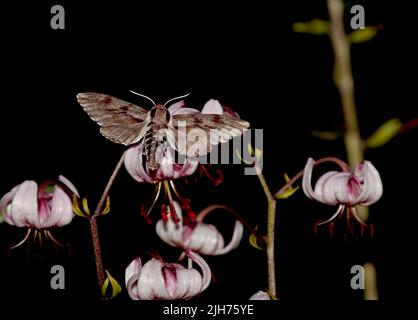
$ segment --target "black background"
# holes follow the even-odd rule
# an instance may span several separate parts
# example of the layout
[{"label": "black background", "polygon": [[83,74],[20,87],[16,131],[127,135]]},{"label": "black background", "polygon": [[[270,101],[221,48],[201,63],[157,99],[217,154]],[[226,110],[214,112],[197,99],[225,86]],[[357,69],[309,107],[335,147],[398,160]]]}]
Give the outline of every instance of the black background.
[{"label": "black background", "polygon": [[[343,123],[338,94],[332,80],[333,54],[327,37],[297,34],[292,31],[292,23],[317,18],[327,19],[325,1],[291,1],[274,5],[269,3],[226,4],[210,2],[134,4],[127,2],[76,4],[65,0],[66,30],[52,30],[49,24],[51,3],[7,6],[2,10],[2,123],[0,127],[2,154],[0,193],[5,194],[15,185],[27,179],[42,180],[64,174],[95,204],[124,148],[108,141],[99,134],[97,125],[89,119],[75,99],[76,93],[88,91],[104,92],[147,107],[142,99],[129,93],[129,88],[161,101],[190,92],[187,105],[200,109],[208,99],[214,98],[233,108],[255,128],[264,128],[264,173],[273,191],[283,185],[283,173],[295,174],[302,169],[308,157],[338,156],[345,159],[343,141],[324,141],[310,136],[313,130],[342,130]],[[377,230],[374,239],[332,239],[313,234],[313,222],[330,215],[334,208],[311,202],[300,191],[289,200],[279,203],[277,214],[277,273],[278,295],[281,299],[350,301],[362,299],[362,292],[350,289],[350,266],[370,260],[377,264],[380,295],[383,300],[403,296],[395,287],[408,276],[409,254],[403,256],[403,235],[408,234],[406,217],[415,213],[410,200],[415,191],[400,183],[403,176],[414,177],[417,157],[409,153],[418,133],[412,130],[395,138],[382,148],[368,151],[366,156],[380,171],[384,185],[384,197],[371,208],[371,221]],[[76,216],[71,225],[56,231],[57,237],[71,245],[72,255],[50,254],[42,261],[26,258],[25,249],[20,249],[7,256],[7,247],[22,238],[24,231],[5,224],[0,225],[1,265],[6,297],[12,299],[41,297],[92,300],[99,300],[88,222]],[[174,260],[180,251],[168,247],[155,236],[153,226],[146,225],[139,213],[140,203],[150,204],[153,186],[136,184],[123,170],[111,191],[112,212],[99,222],[105,267],[122,283],[126,266],[142,248],[156,248],[168,260]],[[415,107],[403,100],[393,101],[387,97],[383,7],[381,1],[358,1],[347,5],[364,4],[366,12],[366,24],[382,26],[374,40],[352,47],[357,106],[362,136],[367,137],[386,120],[397,116],[404,122],[418,115]],[[208,179],[202,178],[195,184],[176,183],[182,195],[192,199],[193,208],[197,211],[212,203],[224,203],[233,207],[254,226],[266,227],[266,202],[256,176],[243,176],[243,166],[223,165],[224,183],[215,188]],[[245,301],[255,292],[267,288],[265,253],[249,247],[247,230],[238,249],[224,256],[206,258],[217,280],[197,300],[202,301],[230,300]],[[52,291],[49,285],[49,267],[54,264],[63,264],[66,269],[66,291]],[[231,216],[215,213],[212,221],[227,233],[232,227]],[[154,222],[160,217],[156,209],[151,215]],[[118,300],[129,300],[125,290]]]}]

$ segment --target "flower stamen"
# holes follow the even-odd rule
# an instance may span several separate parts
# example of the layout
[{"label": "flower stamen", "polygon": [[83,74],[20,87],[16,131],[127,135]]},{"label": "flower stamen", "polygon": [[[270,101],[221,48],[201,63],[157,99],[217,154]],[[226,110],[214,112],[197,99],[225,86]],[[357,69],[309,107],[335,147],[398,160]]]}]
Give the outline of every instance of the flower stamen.
[{"label": "flower stamen", "polygon": [[50,239],[53,243],[60,247],[64,247],[64,245],[59,242],[51,233],[49,230],[45,230],[44,233],[46,237]]},{"label": "flower stamen", "polygon": [[27,241],[31,233],[32,229],[30,228],[28,228],[28,230],[23,239],[18,243],[14,245],[9,248],[11,250],[15,249],[19,247]]}]

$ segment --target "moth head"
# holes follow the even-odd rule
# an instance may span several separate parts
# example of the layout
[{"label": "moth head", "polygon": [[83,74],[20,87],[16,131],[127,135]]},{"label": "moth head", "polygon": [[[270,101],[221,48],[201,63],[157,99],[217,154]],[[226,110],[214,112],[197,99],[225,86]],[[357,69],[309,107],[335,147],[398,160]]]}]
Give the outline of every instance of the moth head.
[{"label": "moth head", "polygon": [[156,123],[167,124],[171,119],[171,115],[169,111],[162,105],[161,104],[157,104],[156,106],[152,108],[149,112],[150,116],[152,122]]}]

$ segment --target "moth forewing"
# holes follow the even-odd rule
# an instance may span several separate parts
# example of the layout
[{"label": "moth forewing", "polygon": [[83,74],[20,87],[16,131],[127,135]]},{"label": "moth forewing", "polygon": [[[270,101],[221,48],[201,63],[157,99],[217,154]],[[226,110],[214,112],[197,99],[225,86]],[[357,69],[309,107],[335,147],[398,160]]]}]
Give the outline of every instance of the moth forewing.
[{"label": "moth forewing", "polygon": [[79,103],[90,117],[101,126],[100,132],[105,137],[113,142],[126,145],[132,144],[141,140],[146,133],[149,121],[149,113],[144,109],[140,107],[109,95],[91,92],[77,94],[77,99]]}]

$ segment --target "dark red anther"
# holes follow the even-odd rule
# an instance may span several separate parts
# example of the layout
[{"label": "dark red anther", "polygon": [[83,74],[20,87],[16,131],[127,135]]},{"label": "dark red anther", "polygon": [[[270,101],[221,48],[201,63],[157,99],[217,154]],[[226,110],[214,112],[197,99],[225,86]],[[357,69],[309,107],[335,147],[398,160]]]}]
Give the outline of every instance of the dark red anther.
[{"label": "dark red anther", "polygon": [[[174,223],[178,224],[180,221],[180,219],[179,219],[175,209],[173,209],[173,215],[171,215],[171,217],[174,222]],[[173,208],[175,207],[173,206],[172,206]]]},{"label": "dark red anther", "polygon": [[152,224],[152,220],[149,218],[148,213],[145,209],[144,205],[142,204],[141,203],[141,207],[140,209],[142,217],[144,218],[147,224]]},{"label": "dark red anther", "polygon": [[188,220],[193,221],[196,219],[196,213],[192,210],[190,205],[191,201],[190,199],[184,198],[182,200],[182,207],[186,214]]},{"label": "dark red anther", "polygon": [[167,222],[168,220],[168,210],[166,205],[164,203],[161,207],[161,211],[160,209],[161,215],[163,220]]},{"label": "dark red anther", "polygon": [[329,225],[329,232],[331,237],[333,238],[334,236],[334,222],[330,222]]},{"label": "dark red anther", "polygon": [[369,225],[370,231],[370,237],[373,238],[374,236],[374,225],[372,224]]},{"label": "dark red anther", "polygon": [[367,226],[366,226],[362,224],[360,226],[360,233],[362,238],[364,234],[364,231]]}]

